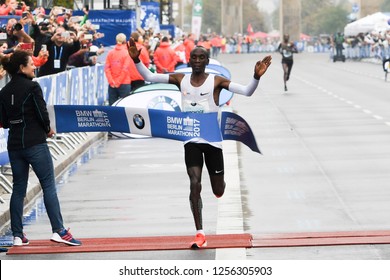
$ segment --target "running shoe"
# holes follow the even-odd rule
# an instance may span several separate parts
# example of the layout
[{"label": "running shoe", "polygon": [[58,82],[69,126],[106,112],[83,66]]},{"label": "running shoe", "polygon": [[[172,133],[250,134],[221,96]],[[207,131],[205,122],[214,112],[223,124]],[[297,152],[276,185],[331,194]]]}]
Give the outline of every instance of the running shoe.
[{"label": "running shoe", "polygon": [[82,244],[81,241],[74,239],[73,237],[68,228],[68,229],[62,229],[61,231],[53,233],[51,240],[52,241],[60,243],[64,243],[68,245],[75,246],[79,246]]},{"label": "running shoe", "polygon": [[29,245],[29,240],[25,237],[27,236],[23,235],[23,238],[16,236],[14,237],[13,242],[13,246],[20,246]]},{"label": "running shoe", "polygon": [[196,249],[203,247],[205,247],[207,246],[207,242],[205,237],[206,236],[200,233],[199,233],[197,234],[196,235],[195,239],[192,243],[191,241],[191,248]]}]

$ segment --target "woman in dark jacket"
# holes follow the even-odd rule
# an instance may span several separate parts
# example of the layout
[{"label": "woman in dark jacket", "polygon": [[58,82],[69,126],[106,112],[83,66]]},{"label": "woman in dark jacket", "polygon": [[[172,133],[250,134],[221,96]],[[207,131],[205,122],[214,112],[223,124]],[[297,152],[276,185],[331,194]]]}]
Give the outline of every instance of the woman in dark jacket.
[{"label": "woman in dark jacket", "polygon": [[80,241],[74,239],[68,230],[64,228],[60,207],[56,191],[54,170],[52,158],[46,141],[46,137],[52,137],[54,133],[50,126],[50,121],[40,85],[32,80],[35,76],[35,68],[32,58],[26,51],[16,51],[11,57],[2,57],[1,62],[4,68],[11,77],[10,81],[0,92],[0,121],[4,128],[9,128],[9,133],[7,146],[13,177],[13,190],[10,203],[11,229],[14,237],[13,241],[14,246],[28,245],[29,242],[24,233],[22,223],[24,204],[29,174],[29,166],[31,165],[40,182],[43,191],[44,203],[51,225],[53,234],[50,240],[71,245],[81,245]]}]

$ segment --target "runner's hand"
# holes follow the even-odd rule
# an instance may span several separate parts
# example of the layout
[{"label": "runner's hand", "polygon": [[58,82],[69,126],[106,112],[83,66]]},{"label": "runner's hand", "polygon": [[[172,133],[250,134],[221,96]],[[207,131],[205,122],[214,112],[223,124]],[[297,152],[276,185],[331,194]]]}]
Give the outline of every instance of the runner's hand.
[{"label": "runner's hand", "polygon": [[271,65],[272,59],[271,55],[267,56],[263,59],[260,62],[260,60],[256,63],[254,71],[254,78],[256,79],[260,79],[261,76],[266,72],[268,68]]},{"label": "runner's hand", "polygon": [[130,56],[134,61],[135,62],[139,62],[139,56],[141,52],[141,50],[138,50],[136,47],[136,46],[135,42],[133,38],[130,38],[128,42],[127,43],[128,52]]}]

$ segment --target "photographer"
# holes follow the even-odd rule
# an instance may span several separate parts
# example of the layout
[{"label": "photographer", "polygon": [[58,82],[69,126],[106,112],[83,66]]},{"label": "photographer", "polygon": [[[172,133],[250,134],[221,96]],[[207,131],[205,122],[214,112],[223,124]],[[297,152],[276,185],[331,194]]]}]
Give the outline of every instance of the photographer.
[{"label": "photographer", "polygon": [[19,22],[14,18],[12,18],[8,20],[6,27],[7,39],[7,43],[9,48],[13,48],[15,46],[20,43],[31,43],[35,41],[24,31],[23,22]]},{"label": "photographer", "polygon": [[51,38],[47,43],[47,50],[49,53],[48,61],[44,65],[39,68],[38,77],[49,75],[65,71],[68,63],[69,57],[80,49],[80,43],[75,33],[71,31],[67,31],[62,27],[58,27],[54,34]]},{"label": "photographer", "polygon": [[31,27],[30,36],[35,40],[34,56],[38,56],[42,45],[47,43],[47,41],[49,41],[53,34],[50,33],[49,28],[48,28],[50,24],[48,20],[46,18],[45,20],[41,19],[39,23],[35,20],[34,16],[30,13],[28,13],[27,18],[27,20],[31,22]]}]

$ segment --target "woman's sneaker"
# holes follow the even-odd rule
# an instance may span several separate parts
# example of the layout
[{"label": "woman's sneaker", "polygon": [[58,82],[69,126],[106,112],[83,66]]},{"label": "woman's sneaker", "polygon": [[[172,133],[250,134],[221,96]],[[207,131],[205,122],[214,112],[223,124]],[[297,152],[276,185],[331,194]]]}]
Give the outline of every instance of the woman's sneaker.
[{"label": "woman's sneaker", "polygon": [[61,231],[53,233],[51,240],[52,241],[60,243],[64,243],[68,245],[77,246],[78,246],[82,244],[81,241],[74,239],[73,237],[68,228],[68,229],[62,229]]},{"label": "woman's sneaker", "polygon": [[23,238],[21,238],[17,236],[14,237],[13,242],[13,246],[20,246],[29,245],[29,241],[24,234]]}]

